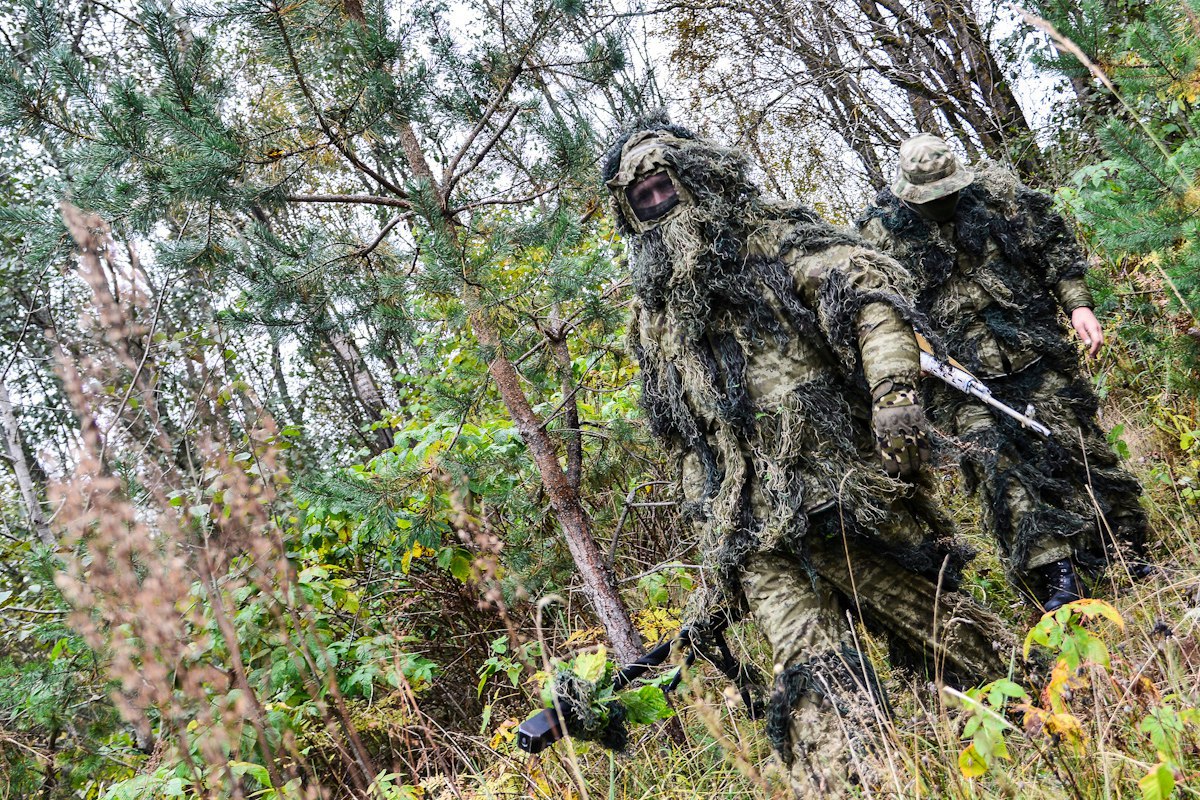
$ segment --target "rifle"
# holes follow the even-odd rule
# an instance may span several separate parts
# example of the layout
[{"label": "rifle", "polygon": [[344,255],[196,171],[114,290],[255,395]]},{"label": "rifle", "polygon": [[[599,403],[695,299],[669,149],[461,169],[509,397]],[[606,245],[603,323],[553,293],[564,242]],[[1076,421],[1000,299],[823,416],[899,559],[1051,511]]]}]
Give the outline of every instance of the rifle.
[{"label": "rifle", "polygon": [[[673,647],[677,642],[688,649],[684,664],[677,669],[662,691],[667,692],[674,690],[681,682],[684,668],[692,666],[698,654],[714,665],[737,684],[752,718],[756,718],[762,713],[762,702],[753,700],[748,686],[760,680],[753,668],[743,666],[734,658],[723,635],[723,629],[728,624],[722,621],[710,627],[684,628],[674,637],[664,640],[638,659],[622,668],[613,679],[614,690],[620,690],[668,658]],[[556,701],[553,707],[546,709],[520,724],[517,733],[517,744],[520,749],[532,754],[539,753],[567,735],[568,721],[562,717],[567,714],[567,709]],[[717,656],[706,651],[702,645],[705,640],[710,641],[716,646]]]},{"label": "rifle", "polygon": [[954,388],[976,398],[1000,412],[1014,419],[1022,425],[1047,438],[1051,436],[1050,429],[1034,420],[1034,406],[1028,405],[1024,414],[1019,412],[994,397],[990,389],[979,379],[966,370],[963,366],[952,358],[947,361],[940,360],[934,353],[931,344],[918,332],[916,337],[920,350],[920,364],[923,371],[940,379]]}]

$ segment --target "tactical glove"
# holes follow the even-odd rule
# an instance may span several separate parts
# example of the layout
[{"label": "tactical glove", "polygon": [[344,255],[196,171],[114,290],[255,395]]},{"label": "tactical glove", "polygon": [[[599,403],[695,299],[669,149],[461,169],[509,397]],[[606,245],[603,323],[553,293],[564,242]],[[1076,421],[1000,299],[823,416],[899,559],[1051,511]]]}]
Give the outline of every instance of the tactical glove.
[{"label": "tactical glove", "polygon": [[927,425],[916,390],[910,387],[886,381],[874,391],[873,425],[882,464],[888,475],[894,478],[910,479],[916,476],[922,463],[931,457],[926,429]]}]

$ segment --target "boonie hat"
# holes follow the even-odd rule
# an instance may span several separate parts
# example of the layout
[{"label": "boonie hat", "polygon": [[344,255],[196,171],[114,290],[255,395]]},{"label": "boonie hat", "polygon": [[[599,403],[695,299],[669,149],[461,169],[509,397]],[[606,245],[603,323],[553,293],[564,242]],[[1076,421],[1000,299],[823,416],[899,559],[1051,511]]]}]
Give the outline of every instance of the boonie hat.
[{"label": "boonie hat", "polygon": [[929,202],[961,190],[972,183],[975,176],[941,138],[929,133],[921,133],[901,143],[896,176],[891,188],[894,195],[904,201],[917,204]]}]

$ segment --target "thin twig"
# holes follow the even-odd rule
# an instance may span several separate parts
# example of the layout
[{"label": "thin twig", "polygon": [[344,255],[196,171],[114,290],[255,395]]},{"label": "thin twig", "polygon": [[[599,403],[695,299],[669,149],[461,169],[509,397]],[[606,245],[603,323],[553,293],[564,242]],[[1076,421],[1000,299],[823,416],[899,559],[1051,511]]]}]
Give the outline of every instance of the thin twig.
[{"label": "thin twig", "polygon": [[409,209],[413,206],[410,202],[402,199],[373,195],[312,194],[287,194],[284,199],[292,202],[315,203],[343,203],[381,205]]}]

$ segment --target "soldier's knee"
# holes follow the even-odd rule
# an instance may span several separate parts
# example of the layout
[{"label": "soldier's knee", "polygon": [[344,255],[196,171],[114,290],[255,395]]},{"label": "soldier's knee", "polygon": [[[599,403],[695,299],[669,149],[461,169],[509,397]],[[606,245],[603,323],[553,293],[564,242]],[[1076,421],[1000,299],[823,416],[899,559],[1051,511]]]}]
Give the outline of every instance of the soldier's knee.
[{"label": "soldier's knee", "polygon": [[[804,750],[820,750],[829,743],[818,741],[796,742],[794,731],[802,727],[807,736],[846,738],[836,732],[842,725],[833,719],[839,717],[850,724],[850,730],[857,730],[878,716],[890,716],[890,709],[884,692],[869,662],[853,648],[845,647],[823,653],[802,663],[791,666],[778,675],[767,712],[767,735],[785,764],[794,761],[797,744]],[[802,710],[825,718],[831,725],[795,725],[796,717]]]}]

